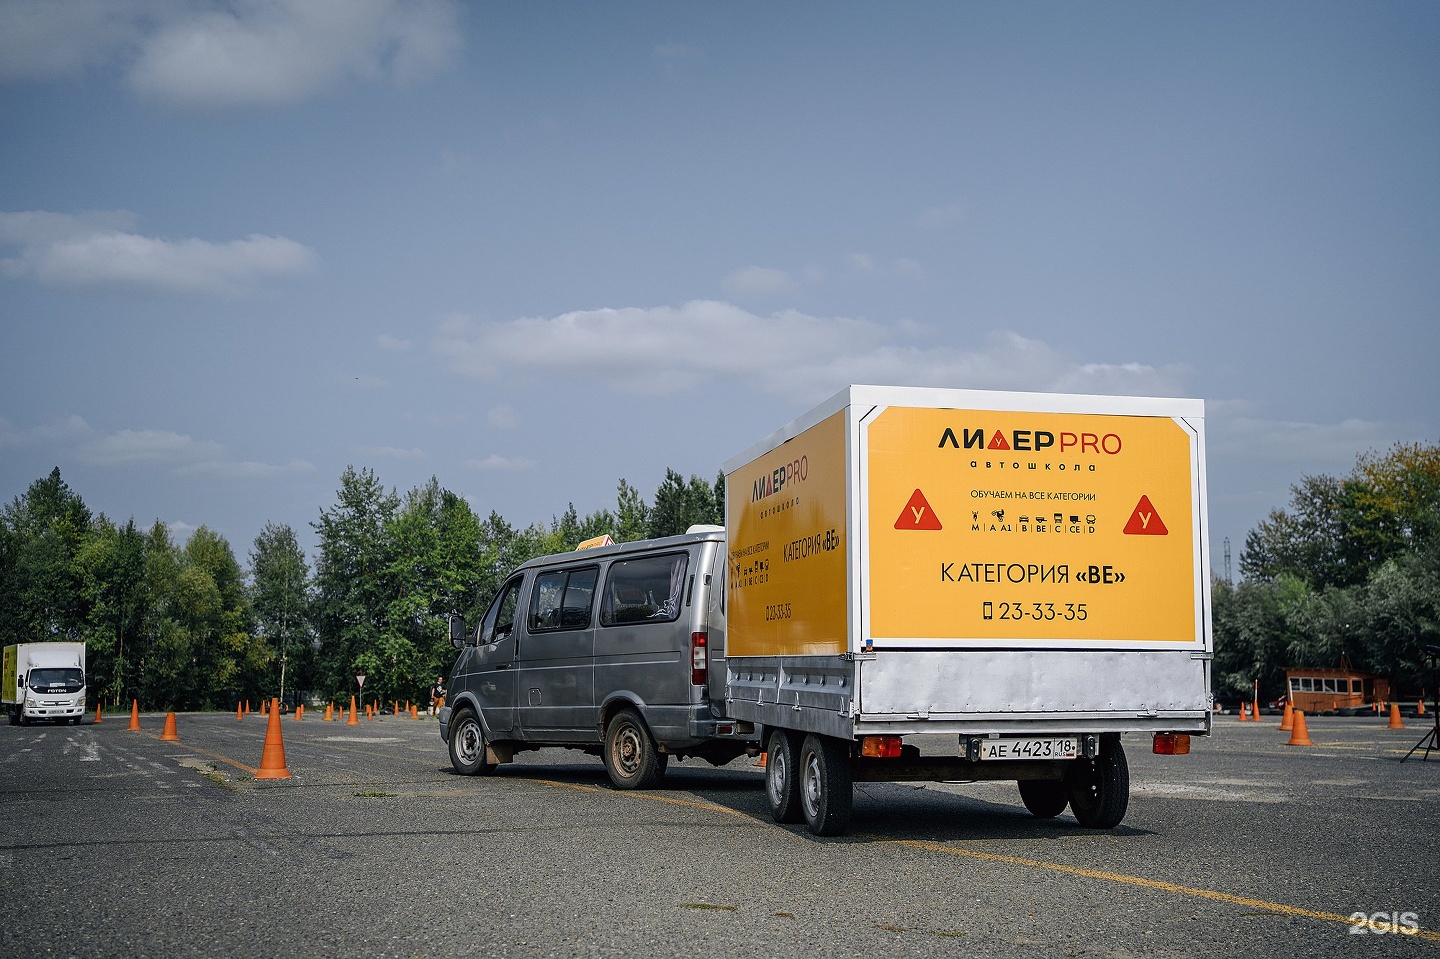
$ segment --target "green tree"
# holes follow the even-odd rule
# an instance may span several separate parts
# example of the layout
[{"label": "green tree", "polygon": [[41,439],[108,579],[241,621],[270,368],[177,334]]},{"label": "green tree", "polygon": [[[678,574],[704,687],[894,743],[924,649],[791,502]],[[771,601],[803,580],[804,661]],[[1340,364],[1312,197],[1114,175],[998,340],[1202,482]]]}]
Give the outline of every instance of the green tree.
[{"label": "green tree", "polygon": [[7,531],[0,552],[0,568],[4,574],[5,589],[0,590],[0,631],[15,640],[36,641],[78,637],[83,633],[86,617],[85,595],[77,557],[90,534],[91,514],[79,495],[73,492],[64,481],[57,466],[46,478],[33,482],[25,494],[0,511],[0,527]]},{"label": "green tree", "polygon": [[640,493],[623,478],[618,483],[615,539],[619,542],[632,542],[646,538],[649,526],[649,509]]},{"label": "green tree", "polygon": [[650,538],[674,535],[685,532],[692,524],[717,524],[723,521],[723,479],[718,481],[718,488],[693,475],[686,482],[677,471],[667,468],[666,475],[654,497],[654,504],[649,513],[647,532]]},{"label": "green tree", "polygon": [[289,525],[280,525],[270,522],[256,537],[250,557],[251,603],[258,636],[268,648],[271,662],[278,664],[278,675],[274,678],[279,697],[285,700],[287,678],[293,689],[301,689],[310,678],[313,658],[311,647],[309,568],[294,531]]},{"label": "green tree", "polygon": [[333,694],[355,689],[353,675],[363,664],[360,656],[372,650],[386,629],[391,596],[387,588],[386,573],[393,561],[393,546],[385,532],[400,503],[394,491],[387,491],[371,470],[348,467],[342,475],[336,503],[312,524],[318,535],[320,551],[316,564],[315,625],[320,643],[318,666],[322,683]]},{"label": "green tree", "polygon": [[149,600],[146,572],[146,538],[131,519],[122,527],[117,527],[102,514],[93,521],[90,538],[83,544],[76,558],[88,611],[85,633],[91,687],[97,700],[108,693],[111,707],[118,707],[131,695],[136,694],[137,676],[132,663],[137,651],[133,645],[143,637]]}]

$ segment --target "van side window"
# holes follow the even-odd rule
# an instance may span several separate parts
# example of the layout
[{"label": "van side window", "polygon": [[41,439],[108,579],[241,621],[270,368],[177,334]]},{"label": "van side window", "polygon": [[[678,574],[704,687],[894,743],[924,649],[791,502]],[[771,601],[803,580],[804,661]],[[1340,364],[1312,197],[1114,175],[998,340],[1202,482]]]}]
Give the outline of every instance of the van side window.
[{"label": "van side window", "polygon": [[482,622],[479,641],[482,645],[489,644],[508,637],[513,631],[515,615],[523,577],[517,577],[506,584],[491,606]]},{"label": "van side window", "polygon": [[578,629],[587,627],[590,623],[591,605],[599,568],[589,567],[583,569],[553,571],[539,574],[536,578],[529,619],[529,629],[533,632],[561,629]]},{"label": "van side window", "polygon": [[644,622],[671,622],[679,616],[689,554],[682,552],[630,560],[615,561],[608,571],[600,613],[600,623],[605,626]]}]

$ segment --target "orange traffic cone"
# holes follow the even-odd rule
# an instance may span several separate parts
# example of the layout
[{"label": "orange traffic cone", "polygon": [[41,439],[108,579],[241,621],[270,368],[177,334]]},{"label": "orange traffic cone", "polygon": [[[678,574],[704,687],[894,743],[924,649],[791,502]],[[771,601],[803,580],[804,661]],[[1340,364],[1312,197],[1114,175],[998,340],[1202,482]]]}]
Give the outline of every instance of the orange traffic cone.
[{"label": "orange traffic cone", "polygon": [[416,719],[420,718],[418,707],[418,705],[412,705],[410,709],[410,714],[411,718]]},{"label": "orange traffic cone", "polygon": [[1284,731],[1292,731],[1293,727],[1293,706],[1288,700],[1284,707],[1282,722],[1278,729]]},{"label": "orange traffic cone", "polygon": [[1244,722],[1249,721],[1248,708],[1248,704],[1243,702],[1240,704],[1239,721]]},{"label": "orange traffic cone", "polygon": [[174,710],[167,712],[165,717],[164,724],[161,736],[159,737],[161,741],[179,741],[176,724],[176,716]]},{"label": "orange traffic cone", "polygon": [[359,725],[359,721],[356,714],[356,701],[354,695],[352,698],[348,718],[346,722],[347,725]]},{"label": "orange traffic cone", "polygon": [[255,779],[284,779],[291,778],[291,774],[286,765],[278,704],[278,699],[273,699],[268,714],[269,718],[262,753],[261,762],[255,774]]},{"label": "orange traffic cone", "polygon": [[1291,746],[1313,746],[1313,742],[1309,739],[1304,710],[1293,709],[1293,726],[1291,739],[1285,744]]},{"label": "orange traffic cone", "polygon": [[324,722],[332,721],[333,717],[333,703],[331,704],[327,704],[324,718]]},{"label": "orange traffic cone", "polygon": [[102,717],[102,712],[101,703],[97,701],[95,715],[93,720],[94,724],[100,724],[103,722]]},{"label": "orange traffic cone", "polygon": [[304,707],[303,703],[297,705],[294,717],[295,722],[303,719]]},{"label": "orange traffic cone", "polygon": [[1417,716],[1422,716],[1426,714],[1425,705],[1423,699],[1423,690],[1422,695],[1417,704]]},{"label": "orange traffic cone", "polygon": [[1398,704],[1393,702],[1390,704],[1388,729],[1403,729],[1404,727],[1400,714]]},{"label": "orange traffic cone", "polygon": [[766,768],[768,753],[766,752],[762,752],[759,757],[759,761],[752,765],[761,768]]},{"label": "orange traffic cone", "polygon": [[235,715],[236,721],[243,721],[243,717],[244,718],[241,704],[237,701],[236,717]]},{"label": "orange traffic cone", "polygon": [[244,705],[244,711],[245,715],[249,715],[252,712],[250,702],[247,698]]},{"label": "orange traffic cone", "polygon": [[132,701],[132,711],[129,725],[127,731],[137,731],[141,730],[139,719],[138,698]]}]

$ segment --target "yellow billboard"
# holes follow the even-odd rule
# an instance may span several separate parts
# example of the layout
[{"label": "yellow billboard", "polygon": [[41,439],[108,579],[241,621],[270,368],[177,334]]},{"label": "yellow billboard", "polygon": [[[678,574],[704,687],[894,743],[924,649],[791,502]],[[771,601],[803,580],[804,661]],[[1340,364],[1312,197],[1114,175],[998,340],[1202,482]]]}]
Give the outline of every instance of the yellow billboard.
[{"label": "yellow billboard", "polygon": [[726,486],[729,564],[727,572],[727,656],[843,654],[848,646],[846,584],[848,540],[846,524],[846,410],[841,410],[727,475]]},{"label": "yellow billboard", "polygon": [[868,634],[876,642],[932,641],[1041,642],[1203,643],[1195,530],[1199,515],[1194,436],[1171,417],[892,407],[862,426],[867,477]]}]

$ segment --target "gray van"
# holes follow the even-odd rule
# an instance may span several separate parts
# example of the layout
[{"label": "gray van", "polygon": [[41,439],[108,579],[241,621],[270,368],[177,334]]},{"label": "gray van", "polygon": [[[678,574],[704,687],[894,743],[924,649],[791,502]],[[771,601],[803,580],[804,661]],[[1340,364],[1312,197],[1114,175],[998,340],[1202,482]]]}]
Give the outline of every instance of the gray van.
[{"label": "gray van", "polygon": [[685,535],[574,551],[530,560],[510,575],[473,633],[457,615],[451,618],[451,640],[462,651],[450,676],[439,728],[457,773],[487,773],[519,751],[568,746],[602,758],[612,783],[621,789],[651,788],[663,773],[669,758],[701,757],[718,766],[758,749],[754,726],[724,717],[724,529],[693,526]]}]

